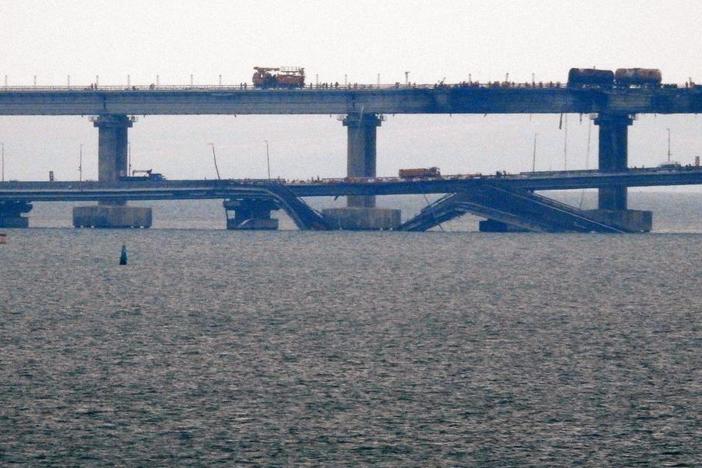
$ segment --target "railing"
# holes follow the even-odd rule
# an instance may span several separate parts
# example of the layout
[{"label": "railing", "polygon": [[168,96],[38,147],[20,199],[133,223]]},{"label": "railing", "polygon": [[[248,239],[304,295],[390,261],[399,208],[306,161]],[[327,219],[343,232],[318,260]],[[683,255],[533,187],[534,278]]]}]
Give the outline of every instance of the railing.
[{"label": "railing", "polygon": [[92,84],[84,85],[0,85],[0,92],[27,92],[31,91],[42,92],[87,92],[162,91],[166,92],[175,91],[202,91],[206,92],[219,91],[304,91],[341,91],[409,89],[441,89],[464,88],[493,89],[562,89],[567,87],[565,83],[555,82],[518,83],[514,82],[472,82],[421,84],[414,83],[406,84],[395,83],[391,84],[342,84],[335,82],[331,83],[310,83],[304,87],[298,88],[257,88],[245,82],[238,85],[223,84],[205,85],[158,85],[154,84],[144,85],[96,85]]}]

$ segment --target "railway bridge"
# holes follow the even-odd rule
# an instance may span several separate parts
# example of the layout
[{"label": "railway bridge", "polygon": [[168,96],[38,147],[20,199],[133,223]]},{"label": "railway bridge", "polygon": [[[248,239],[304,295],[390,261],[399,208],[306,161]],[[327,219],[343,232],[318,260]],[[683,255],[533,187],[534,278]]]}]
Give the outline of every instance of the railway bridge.
[{"label": "railway bridge", "polygon": [[[565,113],[592,114],[599,129],[599,171],[603,173],[620,173],[628,168],[628,127],[632,125],[636,114],[654,113],[667,114],[694,114],[702,112],[702,87],[690,84],[686,86],[666,85],[651,87],[572,88],[558,84],[462,83],[453,85],[417,85],[316,87],[296,89],[258,89],[221,86],[185,87],[143,86],[117,87],[0,87],[0,116],[23,115],[60,115],[93,116],[93,124],[98,131],[99,182],[116,184],[127,171],[128,129],[134,125],[133,115],[272,114],[338,114],[347,131],[347,176],[351,178],[374,178],[376,174],[376,143],[384,114],[514,114]],[[331,214],[338,226],[352,226],[360,228],[395,228],[400,217],[398,211],[376,208],[374,194],[348,194],[347,208]],[[135,225],[149,225],[151,216],[150,209],[126,206],[124,199],[102,199],[97,206],[76,207],[75,217],[109,226],[121,226],[127,218]],[[625,224],[646,215],[628,210],[626,185],[609,184],[599,187],[598,216]],[[21,224],[22,205],[7,203],[0,209],[0,224]],[[240,200],[239,212],[256,210],[256,202]]]}]

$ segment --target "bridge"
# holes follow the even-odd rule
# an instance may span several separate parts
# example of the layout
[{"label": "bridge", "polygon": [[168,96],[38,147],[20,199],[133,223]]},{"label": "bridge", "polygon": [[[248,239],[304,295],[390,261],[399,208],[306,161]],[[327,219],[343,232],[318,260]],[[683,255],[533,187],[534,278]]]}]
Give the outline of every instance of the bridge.
[{"label": "bridge", "polygon": [[[631,177],[644,177],[638,182],[624,174],[628,168],[628,127],[633,124],[635,115],[644,113],[691,114],[702,112],[702,86],[665,84],[654,87],[570,88],[559,83],[469,83],[418,85],[318,85],[297,89],[253,89],[248,86],[201,86],[171,87],[159,86],[99,87],[95,85],[71,87],[0,87],[0,116],[27,115],[89,115],[99,133],[99,183],[109,184],[97,188],[98,206],[76,207],[73,224],[112,227],[128,225],[148,226],[151,222],[151,209],[126,206],[126,201],[137,199],[139,190],[119,180],[127,171],[128,129],[134,125],[134,115],[256,114],[338,114],[343,125],[347,127],[347,178],[376,179],[376,130],[382,125],[384,114],[445,114],[590,113],[599,129],[599,173],[590,177],[576,174],[542,180],[536,186],[538,177],[506,177],[499,182],[504,190],[520,191],[511,198],[516,204],[528,191],[566,188],[580,176],[581,182],[576,188],[593,187],[599,190],[597,217],[634,231],[650,230],[650,213],[627,210],[627,187],[655,179],[673,184],[693,174],[655,175],[632,172]],[[289,184],[285,197],[279,193],[272,200],[258,193],[247,198],[233,192],[228,207],[244,216],[248,227],[272,228],[275,223],[266,220],[266,213],[283,203],[282,199],[292,194],[297,199],[302,196],[347,195],[347,209],[339,209],[326,213],[333,224],[343,228],[391,229],[399,227],[399,211],[375,207],[375,196],[392,193],[415,193],[419,190],[444,190],[424,193],[464,193],[469,184],[481,185],[484,181],[439,181],[404,182],[400,181],[379,181],[373,184],[342,182],[331,184]],[[0,226],[24,225],[27,205],[20,190],[0,208]],[[501,226],[506,229],[511,225],[494,218],[500,213],[492,209],[486,229]],[[199,189],[184,181],[183,191],[215,194],[214,187]],[[82,194],[63,192],[65,199],[90,199],[85,184]],[[547,207],[543,200],[531,200],[531,206]],[[170,185],[170,197],[177,198],[181,192]],[[159,187],[150,187],[149,196],[156,196]],[[643,224],[634,226],[632,219],[644,219]],[[470,205],[463,199],[461,207]]]},{"label": "bridge", "polygon": [[[215,180],[135,181],[112,183],[88,181],[44,182],[0,182],[0,209],[5,206],[6,210],[28,208],[31,202],[84,201],[108,201],[114,203],[144,200],[225,199],[224,208],[235,212],[235,220],[231,220],[230,227],[273,228],[269,212],[283,208],[301,229],[332,229],[335,221],[316,212],[303,201],[303,197],[367,196],[421,194],[450,194],[426,208],[417,217],[393,228],[403,230],[425,230],[465,213],[472,213],[500,223],[485,223],[486,229],[494,230],[503,223],[503,230],[509,230],[508,226],[522,230],[545,231],[584,231],[621,232],[646,230],[615,222],[606,222],[603,217],[564,205],[532,193],[536,191],[605,188],[614,186],[643,187],[702,184],[702,167],[693,166],[667,168],[631,169],[614,173],[604,173],[596,170],[534,172],[515,174],[498,173],[494,175],[468,174],[406,180],[394,177],[326,179],[303,181],[267,180]],[[555,220],[538,221],[538,217],[524,213],[517,205],[524,200],[551,214]],[[88,221],[79,221],[77,225],[94,226]],[[576,224],[568,225],[568,217],[572,217]]]}]

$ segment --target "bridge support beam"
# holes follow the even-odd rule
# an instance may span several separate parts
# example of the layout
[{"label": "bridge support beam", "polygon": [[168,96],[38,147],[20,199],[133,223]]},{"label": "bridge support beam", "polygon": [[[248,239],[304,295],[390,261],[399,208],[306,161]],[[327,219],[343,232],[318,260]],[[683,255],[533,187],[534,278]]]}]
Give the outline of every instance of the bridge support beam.
[{"label": "bridge support beam", "polygon": [[[599,128],[599,170],[603,172],[621,172],[628,170],[628,128],[634,121],[629,114],[603,114],[598,115],[594,122]],[[627,187],[623,186],[601,187],[598,192],[598,209],[590,212],[592,216],[604,222],[616,224],[625,227],[628,232],[649,232],[652,228],[652,213],[648,211],[628,210]]]},{"label": "bridge support beam", "polygon": [[[351,178],[356,177],[376,177],[376,148],[377,128],[382,124],[382,117],[376,114],[353,113],[347,115],[343,120],[343,124],[347,129],[347,176]],[[329,221],[332,228],[348,230],[388,230],[396,228],[400,223],[400,210],[376,208],[375,196],[367,196],[347,196],[347,208],[324,210],[323,214]]]},{"label": "bridge support beam", "polygon": [[0,228],[26,228],[30,225],[27,217],[21,216],[25,213],[28,213],[32,208],[32,204],[27,202],[19,201],[0,201]]},{"label": "bridge support beam", "polygon": [[[117,183],[122,176],[128,175],[128,128],[132,127],[133,121],[127,115],[119,114],[106,114],[96,117],[93,122],[98,131],[98,178],[99,182]],[[73,211],[73,223],[75,227],[123,228],[150,227],[152,222],[152,215],[151,208],[135,207],[127,207],[126,202],[117,200],[104,200],[99,202],[98,206],[76,207]]]},{"label": "bridge support beam", "polygon": [[280,209],[280,206],[273,200],[269,198],[240,198],[236,199],[228,199],[223,202],[227,217],[227,230],[277,230],[279,226],[278,219],[271,218],[271,211]]}]

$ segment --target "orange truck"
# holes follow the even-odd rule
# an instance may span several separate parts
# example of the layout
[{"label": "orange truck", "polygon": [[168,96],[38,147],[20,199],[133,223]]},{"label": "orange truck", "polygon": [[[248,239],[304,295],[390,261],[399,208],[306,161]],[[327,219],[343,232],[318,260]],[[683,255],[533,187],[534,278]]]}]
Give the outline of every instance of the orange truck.
[{"label": "orange truck", "polygon": [[256,66],[252,80],[255,88],[303,88],[305,85],[305,77],[304,68],[298,67],[260,67]]},{"label": "orange truck", "polygon": [[432,167],[430,168],[422,168],[400,169],[399,172],[399,177],[404,179],[413,178],[421,178],[440,177],[440,172],[438,167]]}]

